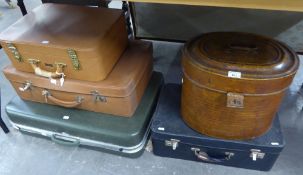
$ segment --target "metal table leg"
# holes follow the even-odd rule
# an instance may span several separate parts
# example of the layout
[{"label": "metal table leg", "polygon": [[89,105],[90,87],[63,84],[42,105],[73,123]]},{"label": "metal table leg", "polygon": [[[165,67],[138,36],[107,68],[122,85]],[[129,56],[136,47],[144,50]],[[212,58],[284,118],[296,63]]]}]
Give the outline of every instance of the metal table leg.
[{"label": "metal table leg", "polygon": [[[0,113],[0,126],[6,134],[7,133],[9,132],[9,130],[3,121],[1,115],[1,111]],[[0,107],[1,105],[1,90],[0,92]]]},{"label": "metal table leg", "polygon": [[0,125],[4,132],[7,133],[9,132],[9,130],[6,125],[3,121],[1,117],[0,121]]},{"label": "metal table leg", "polygon": [[26,8],[24,4],[24,0],[17,0],[17,4],[19,7],[21,11],[23,16],[27,14],[27,12]]},{"label": "metal table leg", "polygon": [[122,1],[122,10],[124,11],[126,20],[127,29],[128,35],[132,38],[134,37],[133,34],[131,23],[130,15],[129,6],[127,2],[126,1]]}]

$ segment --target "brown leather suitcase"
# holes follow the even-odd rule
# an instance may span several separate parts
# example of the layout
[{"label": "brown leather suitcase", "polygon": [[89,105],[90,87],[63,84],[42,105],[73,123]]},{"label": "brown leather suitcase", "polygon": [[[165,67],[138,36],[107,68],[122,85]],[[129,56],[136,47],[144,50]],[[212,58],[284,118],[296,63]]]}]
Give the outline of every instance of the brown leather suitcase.
[{"label": "brown leather suitcase", "polygon": [[34,72],[41,76],[56,78],[62,78],[63,75],[67,78],[90,81],[99,81],[105,79],[124,51],[127,46],[128,41],[124,17],[122,10],[68,5],[46,3],[36,8],[31,12],[13,24],[0,34],[0,40],[2,46],[17,70],[28,72]]},{"label": "brown leather suitcase", "polygon": [[298,68],[299,60],[296,54],[285,45],[275,40],[257,35],[244,33],[222,32],[206,34],[189,41],[184,48],[182,61],[184,77],[182,91],[181,113],[184,120],[190,127],[197,131],[206,135],[226,139],[251,139],[259,136],[265,133],[271,126],[272,122],[281,102],[285,91],[291,83],[294,76]]},{"label": "brown leather suitcase", "polygon": [[19,71],[12,66],[6,67],[3,71],[7,78],[11,83],[20,97],[23,99],[38,102],[51,104],[69,108],[78,108],[96,112],[99,112],[121,116],[131,117],[138,105],[149,81],[152,71],[152,47],[151,43],[139,41],[132,41],[106,80],[96,82],[92,82],[70,79],[66,79],[63,86],[59,85],[58,81],[56,85],[50,83],[48,78],[37,76],[33,74]]}]

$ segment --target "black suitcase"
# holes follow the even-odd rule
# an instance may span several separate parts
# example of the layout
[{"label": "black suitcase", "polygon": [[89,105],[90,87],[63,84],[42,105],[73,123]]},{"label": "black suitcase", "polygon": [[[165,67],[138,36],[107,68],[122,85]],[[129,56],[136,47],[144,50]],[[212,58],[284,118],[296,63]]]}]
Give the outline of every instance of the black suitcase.
[{"label": "black suitcase", "polygon": [[163,78],[161,73],[153,73],[150,82],[135,113],[131,118],[112,116],[108,114],[98,113],[76,109],[68,109],[62,107],[27,101],[24,101],[17,96],[6,106],[6,111],[11,122],[14,127],[24,133],[35,136],[47,138],[56,143],[71,146],[80,146],[128,157],[134,158],[140,156],[143,152],[146,144],[149,138],[151,118],[154,111],[159,93],[163,83]]},{"label": "black suitcase", "polygon": [[162,90],[153,120],[151,128],[152,132],[151,136],[153,145],[153,150],[154,154],[159,156],[203,162],[211,163],[228,166],[265,171],[267,171],[271,169],[284,147],[285,143],[282,135],[278,116],[274,121],[271,129],[267,133],[262,136],[252,140],[242,141],[225,140],[213,138],[197,133],[186,125],[183,121],[180,115],[180,106],[181,86],[174,84],[166,84]]}]

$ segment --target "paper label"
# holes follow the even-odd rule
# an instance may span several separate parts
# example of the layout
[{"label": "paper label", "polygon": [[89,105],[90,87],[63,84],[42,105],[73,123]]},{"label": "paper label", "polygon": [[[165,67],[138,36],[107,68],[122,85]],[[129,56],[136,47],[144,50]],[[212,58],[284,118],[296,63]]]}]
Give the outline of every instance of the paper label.
[{"label": "paper label", "polygon": [[44,40],[40,42],[43,44],[49,44],[49,41],[48,40]]},{"label": "paper label", "polygon": [[241,78],[241,72],[229,71],[228,72],[228,77],[233,78]]},{"label": "paper label", "polygon": [[279,144],[278,142],[271,142],[271,145],[276,146],[280,145]]},{"label": "paper label", "polygon": [[64,121],[65,120],[68,120],[69,118],[69,116],[63,116]]},{"label": "paper label", "polygon": [[64,83],[64,77],[63,75],[60,79],[60,86],[62,87]]},{"label": "paper label", "polygon": [[163,127],[158,127],[158,130],[163,131],[166,129]]}]

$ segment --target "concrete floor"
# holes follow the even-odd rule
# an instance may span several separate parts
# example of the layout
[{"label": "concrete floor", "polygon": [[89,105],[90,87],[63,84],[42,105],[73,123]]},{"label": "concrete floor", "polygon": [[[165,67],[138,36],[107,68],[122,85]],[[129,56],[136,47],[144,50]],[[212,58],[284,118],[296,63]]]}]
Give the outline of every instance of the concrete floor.
[{"label": "concrete floor", "polygon": [[[270,172],[262,172],[207,164],[181,160],[157,157],[147,150],[139,159],[130,159],[76,147],[67,147],[55,144],[50,141],[25,135],[23,135],[11,128],[11,133],[6,135],[0,131],[0,175],[15,175],[19,174],[30,175],[59,175],[67,174],[71,175],[100,174],[128,174],[132,175],[167,174],[179,175],[186,174],[203,174],[207,175],[226,174],[244,174],[249,175],[266,174],[293,175],[302,174],[303,166],[302,167],[303,154],[302,150],[303,144],[303,114],[301,110],[303,106],[303,96],[299,96],[298,92],[303,81],[303,63],[294,81],[287,94],[279,112],[284,134],[287,144],[284,150],[273,168]],[[182,45],[162,42],[155,42],[154,47],[155,69],[164,73],[170,72],[170,74],[180,69],[178,64],[180,56],[179,50]],[[9,100],[13,98],[16,94],[12,87],[1,72],[0,77],[0,82],[2,101],[1,112],[5,122],[9,125],[4,109]],[[0,10],[3,14],[0,20],[0,31],[22,16],[18,9],[8,10],[4,2],[0,0]],[[3,50],[0,50],[0,69],[11,63],[3,51]],[[37,0],[25,1],[29,10],[41,2]],[[177,76],[170,76],[165,80],[168,82],[174,82],[178,80]],[[297,35],[292,32],[292,36]],[[169,68],[170,64],[173,67]]]}]

